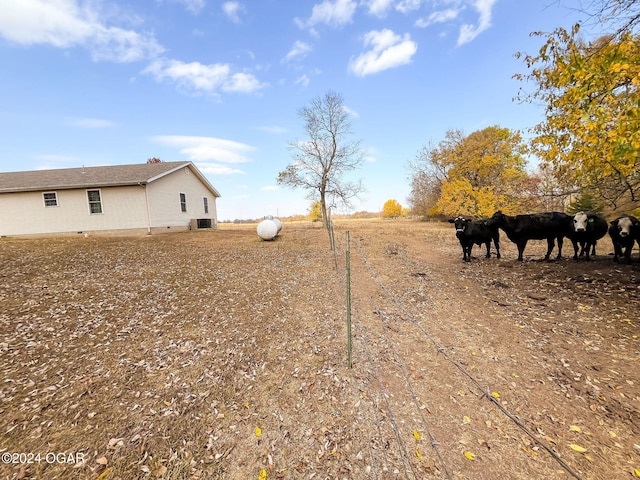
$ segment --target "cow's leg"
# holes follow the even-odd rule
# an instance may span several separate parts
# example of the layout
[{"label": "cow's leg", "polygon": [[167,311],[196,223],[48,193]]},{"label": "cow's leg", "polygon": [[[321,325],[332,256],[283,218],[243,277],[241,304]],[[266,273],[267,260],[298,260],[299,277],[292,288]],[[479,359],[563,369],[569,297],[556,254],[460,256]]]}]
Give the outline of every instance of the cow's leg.
[{"label": "cow's leg", "polygon": [[471,243],[467,245],[466,254],[466,259],[465,261],[469,262],[471,261],[471,257],[473,245],[473,243]]},{"label": "cow's leg", "polygon": [[577,241],[572,239],[572,242],[574,250],[574,254],[573,259],[577,261],[578,259],[578,252],[579,248],[578,243]]},{"label": "cow's leg", "polygon": [[614,259],[613,259],[616,264],[619,260],[619,258],[622,254],[622,250],[621,246],[618,242],[614,242]]},{"label": "cow's leg", "polygon": [[527,240],[522,240],[517,244],[518,250],[518,261],[523,261],[523,253],[525,249],[527,242]]},{"label": "cow's leg", "polygon": [[489,240],[485,242],[486,248],[486,258],[490,258],[490,251],[491,241],[489,238]]},{"label": "cow's leg", "polygon": [[562,257],[563,238],[564,237],[560,236],[558,237],[557,238],[558,248],[558,252],[557,259],[561,259]]},{"label": "cow's leg", "polygon": [[583,257],[587,253],[586,250],[590,244],[589,243],[588,241],[581,241],[580,244],[581,246],[580,257]]},{"label": "cow's leg", "polygon": [[548,249],[546,254],[545,256],[545,260],[549,260],[550,256],[551,253],[555,245],[554,237],[548,237],[547,240],[548,245]]},{"label": "cow's leg", "polygon": [[463,261],[466,261],[466,247],[462,240],[460,239],[459,238],[459,242],[461,246],[463,254]]},{"label": "cow's leg", "polygon": [[588,262],[590,259],[590,253],[592,250],[592,255],[596,256],[595,255],[595,246],[596,242],[590,243],[592,242],[588,241],[586,243],[586,247],[584,248],[585,258]]},{"label": "cow's leg", "polygon": [[501,258],[500,249],[500,243],[498,238],[494,238],[494,244],[497,254],[497,258],[499,259]]},{"label": "cow's leg", "polygon": [[634,243],[632,241],[631,244],[626,247],[625,246],[624,256],[627,263],[631,263],[631,252],[633,248]]}]

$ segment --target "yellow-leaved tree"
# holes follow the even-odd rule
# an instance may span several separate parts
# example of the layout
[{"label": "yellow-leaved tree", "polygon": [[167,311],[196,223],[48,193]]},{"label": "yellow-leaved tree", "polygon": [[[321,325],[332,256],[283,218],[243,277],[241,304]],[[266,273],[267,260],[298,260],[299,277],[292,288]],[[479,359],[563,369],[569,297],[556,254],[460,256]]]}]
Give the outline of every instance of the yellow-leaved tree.
[{"label": "yellow-leaved tree", "polygon": [[492,126],[465,136],[461,131],[451,130],[447,132],[444,140],[439,143],[437,147],[424,148],[411,166],[413,172],[411,201],[414,206],[422,200],[420,208],[428,214],[455,215],[469,215],[479,217],[491,216],[497,209],[507,213],[513,213],[523,208],[527,203],[530,189],[528,185],[529,177],[525,169],[526,161],[523,155],[525,148],[519,133],[497,126]]},{"label": "yellow-leaved tree", "polygon": [[320,201],[315,201],[310,205],[309,212],[309,216],[312,222],[314,222],[321,221],[323,217],[322,214],[321,204]]},{"label": "yellow-leaved tree", "polygon": [[622,29],[618,34],[605,36],[591,42],[585,42],[579,36],[579,25],[569,31],[561,28],[547,35],[546,42],[535,56],[522,55],[530,73],[515,76],[521,80],[533,82],[538,89],[531,93],[521,90],[519,97],[522,101],[541,102],[546,105],[546,119],[533,128],[535,137],[532,141],[532,152],[550,166],[567,191],[589,191],[612,208],[630,209],[640,206],[640,37]]},{"label": "yellow-leaved tree", "polygon": [[402,216],[402,205],[394,199],[388,199],[383,206],[382,215],[383,218],[393,218]]}]

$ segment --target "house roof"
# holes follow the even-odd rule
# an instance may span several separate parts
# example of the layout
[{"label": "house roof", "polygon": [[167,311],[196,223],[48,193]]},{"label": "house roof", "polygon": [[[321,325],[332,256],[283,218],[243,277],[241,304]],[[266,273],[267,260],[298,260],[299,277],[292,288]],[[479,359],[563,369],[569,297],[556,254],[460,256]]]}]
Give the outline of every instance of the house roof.
[{"label": "house roof", "polygon": [[138,185],[145,185],[185,167],[189,168],[207,187],[217,197],[221,196],[192,162],[159,162],[161,163],[123,165],[45,170],[0,173],[0,193],[85,188]]}]

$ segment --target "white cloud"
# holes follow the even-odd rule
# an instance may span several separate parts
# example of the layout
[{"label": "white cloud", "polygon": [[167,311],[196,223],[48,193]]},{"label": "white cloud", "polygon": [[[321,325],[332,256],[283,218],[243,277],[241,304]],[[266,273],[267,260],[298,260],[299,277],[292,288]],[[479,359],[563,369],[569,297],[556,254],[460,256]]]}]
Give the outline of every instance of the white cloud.
[{"label": "white cloud", "polygon": [[97,28],[93,37],[90,42],[90,50],[93,59],[97,61],[132,62],[155,57],[163,52],[164,48],[157,44],[153,38],[147,37],[136,32],[115,27],[105,28]]},{"label": "white cloud", "polygon": [[349,62],[349,71],[358,76],[365,76],[371,74],[376,73],[410,63],[411,59],[417,50],[417,44],[411,40],[409,34],[397,35],[392,31],[388,29],[384,29],[380,31],[373,30],[364,35],[364,45],[371,47],[369,51],[363,53]]},{"label": "white cloud", "polygon": [[357,2],[353,0],[324,0],[322,3],[314,5],[311,16],[307,21],[295,20],[300,27],[311,27],[318,24],[325,24],[334,27],[339,27],[351,23],[354,14],[357,6]]},{"label": "white cloud", "polygon": [[176,0],[180,3],[183,4],[188,11],[193,14],[199,14],[204,8],[206,4],[205,0]]},{"label": "white cloud", "polygon": [[249,93],[255,92],[267,86],[267,85],[260,82],[254,75],[246,73],[237,73],[230,76],[222,85],[222,90],[226,92]]},{"label": "white cloud", "polygon": [[300,76],[294,81],[294,84],[300,85],[304,87],[306,87],[308,86],[310,82],[310,78],[305,74],[304,74]]},{"label": "white cloud", "polygon": [[369,13],[380,18],[385,16],[395,0],[368,0],[365,4],[367,5]]},{"label": "white cloud", "polygon": [[419,9],[422,3],[422,0],[402,0],[396,5],[395,9],[403,13],[408,13]]},{"label": "white cloud", "polygon": [[240,15],[246,12],[246,9],[244,5],[237,1],[227,1],[222,5],[222,9],[226,16],[234,23],[240,23],[241,19]]},{"label": "white cloud", "polygon": [[444,23],[451,21],[456,19],[462,10],[462,9],[452,9],[448,9],[432,12],[428,17],[424,18],[418,19],[415,24],[418,27],[424,28],[429,26],[433,24]]},{"label": "white cloud", "polygon": [[229,140],[212,137],[169,135],[151,137],[153,141],[168,146],[177,148],[179,152],[193,162],[210,162],[229,163],[233,164],[250,162],[251,160],[247,155],[254,151],[254,147],[241,143]]},{"label": "white cloud", "polygon": [[286,63],[293,60],[301,59],[305,57],[312,51],[312,47],[307,43],[302,41],[296,40],[294,44],[290,50],[283,59],[281,63]]},{"label": "white cloud", "polygon": [[466,24],[461,26],[457,44],[459,46],[472,41],[482,32],[489,28],[491,26],[492,16],[492,9],[497,0],[475,0],[472,4],[473,6],[479,14],[478,25]]},{"label": "white cloud", "polygon": [[107,60],[119,62],[130,62],[152,57],[162,53],[163,49],[151,34],[141,33],[114,26],[108,26],[98,20],[99,12],[91,8],[91,4],[80,4],[75,0],[0,0],[0,35],[9,41],[24,45],[47,44],[60,48],[83,47],[90,51],[94,60]]},{"label": "white cloud", "polygon": [[236,169],[222,165],[217,164],[213,163],[207,163],[197,162],[197,166],[200,171],[205,174],[216,175],[222,175],[243,174],[247,173],[242,170]]},{"label": "white cloud", "polygon": [[100,128],[106,128],[111,127],[115,125],[112,121],[102,119],[94,118],[76,118],[68,121],[68,125],[83,128],[93,129]]},{"label": "white cloud", "polygon": [[248,93],[254,92],[266,86],[257,80],[253,75],[245,73],[231,73],[231,67],[227,64],[211,64],[207,65],[196,62],[187,63],[176,60],[157,60],[147,67],[143,72],[153,75],[158,82],[168,79],[177,84],[179,89],[187,93],[203,93],[215,95],[218,91]]},{"label": "white cloud", "polygon": [[349,115],[354,118],[358,118],[360,116],[358,112],[344,105],[343,106],[343,110]]}]

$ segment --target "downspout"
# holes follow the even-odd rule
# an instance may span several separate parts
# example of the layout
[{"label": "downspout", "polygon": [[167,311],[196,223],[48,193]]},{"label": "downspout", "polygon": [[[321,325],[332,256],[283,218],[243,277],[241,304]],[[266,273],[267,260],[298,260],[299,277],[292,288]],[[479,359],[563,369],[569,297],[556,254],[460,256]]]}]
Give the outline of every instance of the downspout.
[{"label": "downspout", "polygon": [[147,188],[146,184],[138,183],[144,190],[145,198],[146,215],[147,219],[147,235],[151,235],[151,221],[149,203]]}]

